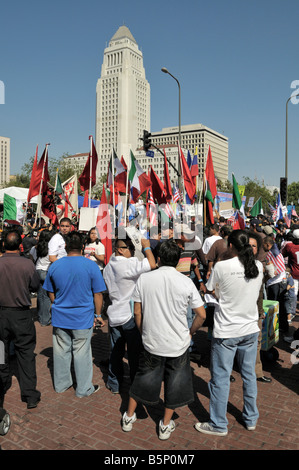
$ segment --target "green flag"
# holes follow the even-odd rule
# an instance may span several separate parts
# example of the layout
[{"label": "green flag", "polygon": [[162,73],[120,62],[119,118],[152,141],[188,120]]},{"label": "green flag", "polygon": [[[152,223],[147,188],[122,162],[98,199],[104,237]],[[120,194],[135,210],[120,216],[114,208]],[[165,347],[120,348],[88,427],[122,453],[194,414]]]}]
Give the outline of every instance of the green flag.
[{"label": "green flag", "polygon": [[256,217],[260,214],[262,213],[262,203],[261,196],[256,202],[250,211],[250,215],[254,217]]},{"label": "green flag", "polygon": [[236,180],[234,176],[234,174],[232,174],[233,184],[233,191],[232,204],[233,208],[238,209],[236,210],[241,210],[242,204],[241,196],[240,195],[238,185]]},{"label": "green flag", "polygon": [[21,223],[23,223],[24,213],[22,209],[22,201],[14,198],[5,193],[4,195],[3,204],[3,220],[15,220]]},{"label": "green flag", "polygon": [[55,190],[58,195],[59,193],[59,195],[64,193],[63,188],[62,190],[62,185],[59,175],[59,173],[57,173],[57,177],[56,186]]}]

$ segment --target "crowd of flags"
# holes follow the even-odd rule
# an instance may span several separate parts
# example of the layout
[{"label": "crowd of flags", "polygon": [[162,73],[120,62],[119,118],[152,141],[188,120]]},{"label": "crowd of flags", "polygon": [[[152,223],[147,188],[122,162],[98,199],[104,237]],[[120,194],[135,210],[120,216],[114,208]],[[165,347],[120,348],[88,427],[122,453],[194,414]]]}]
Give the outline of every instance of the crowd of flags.
[{"label": "crowd of flags", "polygon": [[[163,207],[163,216],[170,219],[174,218],[177,214],[177,205],[192,205],[201,199],[198,195],[199,188],[198,181],[198,159],[197,148],[192,158],[189,150],[186,158],[178,142],[179,169],[183,187],[173,186],[170,179],[166,154],[164,148],[164,161],[163,182],[159,178],[152,165],[150,164],[147,172],[141,167],[131,150],[128,164],[122,155],[120,160],[113,149],[108,166],[106,181],[103,185],[100,206],[107,205],[112,205],[118,216],[118,224],[122,220],[126,221],[130,215],[129,210],[134,211],[134,206],[142,195],[146,194],[146,216],[152,226],[158,225],[158,215],[157,205]],[[43,213],[50,219],[52,223],[58,225],[58,209],[62,210],[64,216],[78,215],[77,190],[77,175],[73,176],[63,183],[61,182],[58,170],[54,187],[50,185],[48,169],[48,147],[47,143],[41,157],[38,162],[38,145],[36,149],[27,201],[28,205],[32,198],[38,195],[40,203],[38,208],[39,214]],[[211,148],[209,146],[201,190],[203,191],[204,213],[207,223],[214,224],[215,199],[217,195],[217,181],[214,171]],[[84,192],[84,198],[83,207],[89,207],[92,187],[96,185],[96,173],[98,157],[92,136],[89,136],[90,144],[90,151],[84,168],[78,179],[81,191]],[[232,178],[233,185],[232,204],[235,213],[226,221],[235,228],[244,228],[246,218],[238,185],[233,173]],[[273,221],[286,216],[283,212],[279,194],[274,208],[268,203]],[[250,215],[254,217],[263,212],[261,198],[259,198],[250,211]],[[106,212],[100,208],[96,226],[100,227],[101,223],[109,224]],[[55,197],[58,195],[64,202],[61,207],[57,206]],[[127,203],[123,205],[123,194]]]}]

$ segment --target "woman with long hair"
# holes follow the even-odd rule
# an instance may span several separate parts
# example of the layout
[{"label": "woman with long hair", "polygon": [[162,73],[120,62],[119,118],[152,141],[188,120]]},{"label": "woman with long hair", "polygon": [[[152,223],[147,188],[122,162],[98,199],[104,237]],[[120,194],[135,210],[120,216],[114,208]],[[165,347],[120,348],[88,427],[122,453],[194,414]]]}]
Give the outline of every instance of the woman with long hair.
[{"label": "woman with long hair", "polygon": [[48,244],[50,240],[54,234],[54,232],[47,230],[40,230],[39,235],[38,242],[36,246],[36,270],[39,275],[40,279],[40,285],[37,294],[37,306],[38,318],[41,326],[47,326],[51,324],[51,301],[46,292],[43,288],[43,284],[47,274],[49,267],[51,264],[48,254]]},{"label": "woman with long hair", "polygon": [[94,227],[89,230],[86,241],[84,249],[84,256],[96,262],[102,271],[104,269],[105,263],[104,264],[105,258],[105,248],[103,244],[99,240],[97,231],[96,227]]},{"label": "woman with long hair", "polygon": [[227,435],[227,429],[228,421],[226,415],[230,386],[230,379],[235,357],[236,357],[243,382],[243,406],[242,417],[247,430],[254,430],[259,416],[256,404],[257,390],[255,367],[257,351],[257,343],[259,331],[258,322],[258,312],[257,301],[262,283],[263,275],[262,263],[255,259],[252,248],[249,243],[249,234],[242,230],[235,230],[228,236],[228,245],[229,255],[215,264],[206,286],[208,292],[213,292],[219,303],[219,309],[215,310],[213,333],[211,348],[211,379],[209,383],[210,397],[210,421],[203,423],[198,423],[194,426],[198,431],[207,434],[223,436]]}]

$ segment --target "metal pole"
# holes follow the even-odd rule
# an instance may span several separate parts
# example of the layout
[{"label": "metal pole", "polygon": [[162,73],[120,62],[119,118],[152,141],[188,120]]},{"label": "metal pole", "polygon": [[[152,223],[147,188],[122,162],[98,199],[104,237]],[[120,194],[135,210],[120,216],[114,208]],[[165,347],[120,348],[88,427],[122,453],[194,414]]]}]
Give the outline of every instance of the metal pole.
[{"label": "metal pole", "polygon": [[[170,73],[165,67],[162,67],[161,70],[163,72],[170,75],[173,79],[177,82],[179,91],[179,133],[179,145],[181,148],[181,89],[180,84],[177,78]],[[181,173],[179,172],[178,181],[179,189],[181,189],[182,185]]]}]

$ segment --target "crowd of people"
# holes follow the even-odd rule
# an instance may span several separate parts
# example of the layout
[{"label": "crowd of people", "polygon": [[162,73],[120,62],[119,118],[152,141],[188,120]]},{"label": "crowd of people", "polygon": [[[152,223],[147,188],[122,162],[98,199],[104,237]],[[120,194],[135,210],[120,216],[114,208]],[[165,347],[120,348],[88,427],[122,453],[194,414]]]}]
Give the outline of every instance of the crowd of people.
[{"label": "crowd of people", "polygon": [[[166,441],[175,429],[174,410],[193,401],[194,397],[190,361],[200,362],[201,357],[194,340],[197,329],[207,325],[212,333],[211,341],[210,417],[208,422],[195,424],[195,429],[202,433],[223,436],[228,434],[226,412],[235,359],[243,381],[243,420],[247,431],[255,430],[258,421],[257,396],[257,380],[268,384],[272,379],[265,376],[261,359],[261,330],[264,317],[263,299],[279,302],[279,329],[285,341],[291,342],[299,334],[290,335],[290,326],[296,314],[299,277],[299,222],[295,218],[289,228],[282,219],[274,223],[269,217],[261,215],[248,221],[246,228],[234,230],[222,217],[202,230],[191,220],[169,221],[140,236],[140,248],[125,229],[118,230],[113,242],[113,253],[105,266],[105,247],[99,238],[96,226],[87,233],[80,233],[69,218],[62,218],[58,229],[47,225],[42,219],[36,227],[8,226],[2,231],[0,265],[0,346],[0,400],[0,433],[5,434],[10,427],[9,415],[4,408],[4,398],[11,385],[9,362],[12,348],[17,360],[21,398],[29,409],[37,407],[42,397],[37,387],[35,358],[36,332],[31,306],[32,295],[37,295],[37,313],[40,326],[53,328],[53,379],[55,391],[60,394],[73,386],[79,399],[97,392],[100,386],[93,384],[93,369],[91,341],[95,328],[109,327],[110,353],[106,386],[112,394],[120,394],[124,373],[124,357],[127,352],[131,383],[128,407],[122,418],[122,429],[126,432],[132,431],[138,403],[154,406],[159,402],[161,387],[164,381],[164,414],[159,423],[159,438]],[[75,385],[71,371],[72,360],[74,365]]]}]

